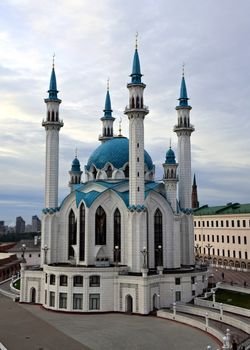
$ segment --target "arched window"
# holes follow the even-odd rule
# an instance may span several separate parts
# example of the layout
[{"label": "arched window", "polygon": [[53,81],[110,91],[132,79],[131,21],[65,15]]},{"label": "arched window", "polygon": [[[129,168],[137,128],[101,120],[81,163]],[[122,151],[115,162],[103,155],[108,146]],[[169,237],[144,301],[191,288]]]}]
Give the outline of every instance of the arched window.
[{"label": "arched window", "polygon": [[119,209],[117,208],[114,213],[114,262],[120,262],[121,260],[121,215]]},{"label": "arched window", "polygon": [[112,177],[112,167],[109,165],[106,171],[107,177],[110,178]]},{"label": "arched window", "polygon": [[96,211],[95,220],[95,244],[98,245],[106,245],[106,214],[102,207],[100,206],[99,206]]},{"label": "arched window", "polygon": [[56,121],[58,121],[58,110],[56,113]]},{"label": "arched window", "polygon": [[136,108],[140,108],[140,103],[139,96],[137,96],[136,99]]},{"label": "arched window", "polygon": [[48,110],[47,114],[47,118],[49,122],[50,120],[50,112]]},{"label": "arched window", "polygon": [[82,203],[80,207],[80,243],[79,252],[80,260],[84,260],[85,258],[85,207],[83,203]]},{"label": "arched window", "polygon": [[154,238],[155,258],[155,266],[162,266],[163,264],[163,249],[162,230],[162,214],[158,207],[158,209],[155,211],[154,218]]},{"label": "arched window", "polygon": [[141,97],[141,108],[143,108],[143,97]]},{"label": "arched window", "polygon": [[68,258],[73,257],[74,257],[74,250],[71,246],[76,244],[76,224],[75,215],[73,211],[74,210],[71,210],[69,215],[68,230]]},{"label": "arched window", "polygon": [[54,119],[54,111],[52,111],[52,121],[56,121]]},{"label": "arched window", "polygon": [[93,178],[96,179],[97,171],[95,167],[93,169],[92,175],[93,173]]},{"label": "arched window", "polygon": [[134,96],[133,98],[132,96],[131,103],[131,108],[135,108]]},{"label": "arched window", "polygon": [[129,176],[129,167],[128,164],[125,168],[124,172],[125,178],[128,178]]}]

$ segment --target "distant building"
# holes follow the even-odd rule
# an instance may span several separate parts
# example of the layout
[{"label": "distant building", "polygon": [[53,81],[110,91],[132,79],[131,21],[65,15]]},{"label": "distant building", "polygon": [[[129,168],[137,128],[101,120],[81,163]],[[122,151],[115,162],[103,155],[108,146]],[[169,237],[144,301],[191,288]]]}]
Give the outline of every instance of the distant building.
[{"label": "distant building", "polygon": [[20,216],[16,218],[16,233],[24,233],[25,231],[25,223],[24,219]]},{"label": "distant building", "polygon": [[0,252],[0,282],[5,280],[17,274],[20,270],[20,264],[21,260],[17,258],[16,254],[4,252]]},{"label": "distant building", "polygon": [[211,259],[211,263],[215,266],[223,267],[227,269],[234,269],[248,271],[250,270],[250,204],[229,203],[226,205],[210,207],[206,205],[194,210],[194,229],[195,237],[196,257],[203,260]]},{"label": "distant building", "polygon": [[[24,257],[27,265],[40,265],[41,263],[40,253],[41,249],[41,242],[40,237],[35,236],[34,239],[21,240],[13,247],[8,250],[9,253],[15,253],[18,258],[23,258],[23,252],[24,250]],[[23,250],[23,249],[24,244],[25,245],[25,249]]]},{"label": "distant building", "polygon": [[41,232],[41,220],[37,217],[39,216],[35,215],[33,216],[32,217],[32,232]]},{"label": "distant building", "polygon": [[6,230],[5,223],[4,221],[0,221],[0,235],[5,234]]}]

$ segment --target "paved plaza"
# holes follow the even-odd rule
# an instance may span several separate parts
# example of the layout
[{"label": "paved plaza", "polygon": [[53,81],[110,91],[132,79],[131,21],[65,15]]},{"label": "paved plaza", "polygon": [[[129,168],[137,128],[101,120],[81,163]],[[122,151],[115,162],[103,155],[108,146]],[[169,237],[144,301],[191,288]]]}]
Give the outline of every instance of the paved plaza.
[{"label": "paved plaza", "polygon": [[57,313],[45,310],[37,305],[28,305],[15,303],[0,294],[0,308],[1,312],[0,323],[0,342],[9,350],[59,350],[110,349],[122,350],[125,349],[151,350],[155,348],[159,350],[167,349],[176,350],[183,350],[189,347],[193,350],[199,350],[206,349],[207,345],[211,345],[213,350],[219,347],[215,339],[196,329],[171,321],[160,319],[150,316],[133,316],[122,314],[78,315]]}]

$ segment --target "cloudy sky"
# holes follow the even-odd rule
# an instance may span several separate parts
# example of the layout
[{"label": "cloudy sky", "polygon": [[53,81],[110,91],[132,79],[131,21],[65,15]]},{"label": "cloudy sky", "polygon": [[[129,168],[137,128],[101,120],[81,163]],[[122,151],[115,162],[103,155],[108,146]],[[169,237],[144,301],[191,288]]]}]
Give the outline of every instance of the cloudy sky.
[{"label": "cloudy sky", "polygon": [[250,183],[250,24],[249,18],[250,6],[249,0],[209,0],[205,1],[181,0],[90,0],[1,0],[0,6],[0,218],[10,225],[14,223],[16,216],[22,215],[28,223],[34,214],[40,214],[43,207],[45,132],[40,123],[45,116],[46,106],[43,100],[47,95],[53,53],[55,52],[57,81],[62,101],[60,115],[65,124],[60,133],[60,201],[68,192],[68,172],[77,146],[82,167],[98,144],[97,138],[101,130],[100,119],[104,103],[107,77],[110,77],[110,85],[112,105],[116,119],[115,130],[118,131],[118,121],[122,116],[122,133],[128,136],[128,122],[123,112],[128,100],[127,84],[131,71],[135,33],[139,31],[139,51],[144,82],[148,85],[145,91],[145,103],[149,106],[150,112],[145,121],[145,145],[156,166],[158,179],[162,178],[162,164],[171,137],[174,150],[178,141],[172,130],[176,120],[175,108],[179,92],[182,62],[185,62],[185,74],[190,103],[193,108],[191,112],[191,121],[196,130],[192,135],[192,166],[197,178],[200,204],[221,204],[229,202],[249,203]]}]

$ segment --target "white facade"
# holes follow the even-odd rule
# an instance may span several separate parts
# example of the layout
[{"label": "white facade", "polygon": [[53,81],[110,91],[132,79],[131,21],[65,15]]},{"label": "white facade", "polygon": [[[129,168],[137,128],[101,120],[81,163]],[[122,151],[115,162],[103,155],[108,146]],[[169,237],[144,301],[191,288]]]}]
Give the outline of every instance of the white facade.
[{"label": "white facade", "polygon": [[[66,311],[86,312],[125,311],[146,314],[156,308],[169,306],[175,301],[189,301],[196,295],[201,293],[206,286],[206,270],[196,270],[194,264],[194,241],[192,212],[186,197],[189,192],[191,197],[191,181],[179,189],[179,198],[176,198],[178,178],[174,152],[167,153],[164,171],[163,181],[158,182],[154,181],[154,166],[150,157],[144,149],[144,118],[148,111],[143,102],[143,91],[145,87],[141,80],[139,57],[136,49],[133,62],[132,81],[128,84],[129,94],[129,106],[124,110],[129,119],[129,140],[122,136],[114,136],[107,140],[100,138],[101,144],[92,154],[85,168],[86,182],[73,184],[71,179],[81,171],[78,160],[72,163],[70,193],[63,201],[59,207],[44,206],[42,222],[42,262],[40,271],[27,270],[22,265],[22,280],[21,301],[39,303],[50,309]],[[181,147],[179,158],[186,163],[184,167],[179,163],[183,173],[188,177],[191,170],[191,147]],[[57,147],[49,146],[53,143],[57,146],[60,126],[53,122],[53,127],[57,128],[54,142],[51,131],[51,140],[47,139],[46,149],[58,155]],[[113,120],[109,93],[106,101],[103,120]],[[57,99],[56,85],[51,83],[50,93],[52,97]],[[51,177],[58,177],[58,169],[50,173]],[[184,206],[177,203],[181,198],[185,198]],[[185,142],[190,142],[191,129],[188,135]],[[48,197],[51,189],[54,197],[54,190],[48,185]],[[58,178],[53,180],[58,184]]]}]

